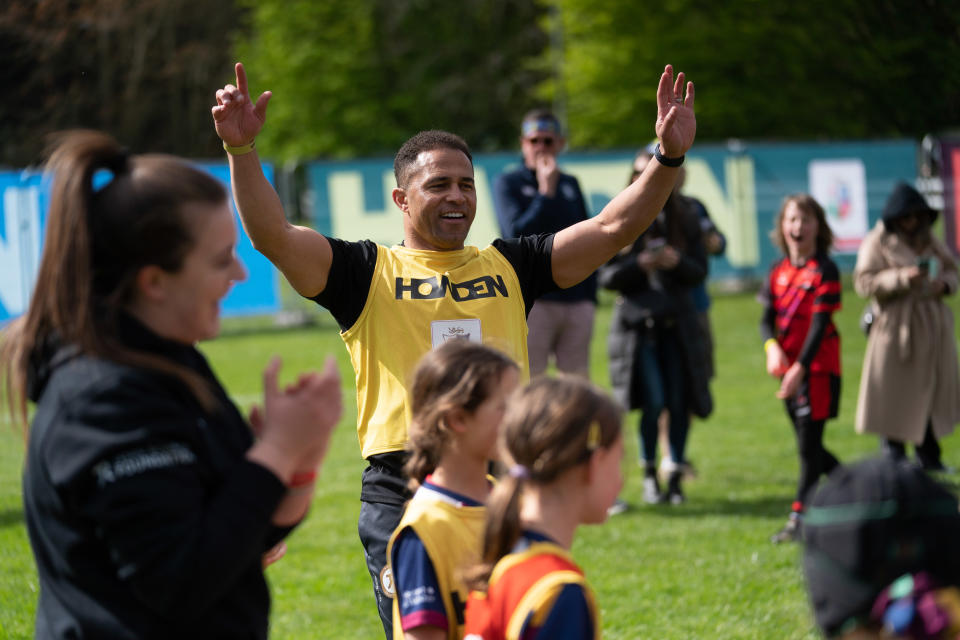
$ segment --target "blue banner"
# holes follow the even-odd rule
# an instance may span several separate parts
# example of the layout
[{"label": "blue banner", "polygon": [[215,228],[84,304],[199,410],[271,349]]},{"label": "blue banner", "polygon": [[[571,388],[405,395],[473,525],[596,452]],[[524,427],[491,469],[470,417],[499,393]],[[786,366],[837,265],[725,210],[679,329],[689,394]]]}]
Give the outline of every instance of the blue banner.
[{"label": "blue banner", "polygon": [[[768,237],[783,197],[794,192],[814,192],[828,213],[832,229],[851,228],[843,245],[836,248],[836,262],[847,272],[853,267],[858,239],[879,218],[884,202],[898,180],[912,181],[916,174],[915,143],[907,140],[819,144],[739,143],[696,145],[685,161],[686,180],[682,191],[701,200],[729,242],[725,256],[711,259],[711,278],[762,278],[778,253]],[[307,177],[313,201],[312,224],[322,233],[349,240],[370,239],[389,246],[402,240],[401,214],[390,198],[395,185],[391,157],[350,162],[314,162],[307,165]],[[559,156],[562,169],[578,178],[593,216],[627,185],[634,151],[596,153],[572,152]],[[475,154],[474,163],[478,199],[477,212],[467,243],[483,247],[500,234],[493,207],[492,184],[498,174],[520,162],[519,153]]]},{"label": "blue banner", "polygon": [[[23,313],[27,308],[39,266],[49,200],[49,187],[38,172],[0,171],[0,288],[0,324]],[[278,273],[265,257],[254,249],[249,238],[244,232],[231,195],[231,203],[238,229],[237,254],[249,274],[244,282],[236,284],[222,303],[222,314],[226,316],[272,313],[280,310],[280,298]],[[229,192],[229,170],[225,163],[198,164],[223,182]],[[268,180],[273,181],[274,174],[272,165],[264,164],[264,171]]]},{"label": "blue banner", "polygon": [[[852,269],[859,240],[879,218],[884,203],[897,180],[914,181],[916,174],[916,144],[909,140],[830,143],[756,143],[698,144],[686,158],[684,193],[699,198],[728,240],[725,256],[711,258],[711,278],[761,279],[779,253],[768,237],[783,196],[797,192],[811,192],[823,204],[838,241],[834,259],[844,272]],[[390,157],[343,162],[310,162],[305,167],[311,206],[307,213],[314,227],[323,234],[348,240],[369,239],[388,246],[402,241],[402,215],[391,199],[395,181]],[[38,173],[0,171],[0,323],[24,312],[38,268],[47,206],[47,193]],[[559,156],[563,170],[578,177],[592,215],[596,215],[627,183],[634,153],[629,150],[596,153],[572,152]],[[255,250],[237,218],[239,237],[237,251],[249,274],[247,280],[236,285],[223,302],[223,315],[265,314],[280,311],[279,275],[269,261]],[[520,162],[519,153],[478,154],[474,159],[478,199],[477,212],[467,243],[484,247],[499,235],[491,189],[497,175]],[[229,187],[229,172],[225,162],[200,165]],[[263,165],[268,180],[274,181],[273,166]]]}]

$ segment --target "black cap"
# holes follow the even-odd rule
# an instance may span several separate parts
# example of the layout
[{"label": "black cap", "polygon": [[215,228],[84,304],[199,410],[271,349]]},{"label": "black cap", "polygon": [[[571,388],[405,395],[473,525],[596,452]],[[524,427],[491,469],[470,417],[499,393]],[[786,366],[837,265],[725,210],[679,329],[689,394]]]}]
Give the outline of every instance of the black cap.
[{"label": "black cap", "polygon": [[804,555],[803,564],[809,596],[817,624],[828,636],[836,633],[851,619],[866,616],[879,593],[903,574],[926,571],[943,585],[960,585],[960,514],[956,497],[914,465],[884,456],[837,468],[812,498],[803,520]]},{"label": "black cap", "polygon": [[888,231],[893,231],[891,224],[896,219],[915,213],[928,213],[931,225],[938,215],[937,211],[930,207],[923,196],[913,187],[902,181],[897,183],[893,191],[886,201],[882,215],[882,219]]}]

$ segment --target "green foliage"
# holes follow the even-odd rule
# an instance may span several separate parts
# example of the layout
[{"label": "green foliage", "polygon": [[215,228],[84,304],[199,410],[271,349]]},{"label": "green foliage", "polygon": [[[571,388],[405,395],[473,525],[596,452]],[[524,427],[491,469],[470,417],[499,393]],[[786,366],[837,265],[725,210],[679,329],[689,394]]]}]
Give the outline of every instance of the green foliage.
[{"label": "green foliage", "polygon": [[222,152],[212,126],[210,111],[218,78],[231,59],[224,37],[240,18],[232,0],[201,2],[190,0],[80,0],[69,2],[38,2],[34,0],[6,0],[0,6],[0,83],[5,95],[0,104],[0,164],[23,166],[39,161],[48,133],[70,128],[93,128],[110,132],[134,152],[163,152],[195,157],[221,156]]},{"label": "green foliage", "polygon": [[269,88],[274,94],[260,148],[266,156],[281,160],[388,155],[418,129],[443,128],[462,134],[476,150],[515,149],[518,121],[527,109],[547,102],[568,122],[573,147],[637,147],[653,138],[655,83],[664,64],[670,62],[696,82],[699,141],[731,138],[845,138],[918,136],[960,125],[960,66],[948,62],[960,58],[960,4],[952,0],[812,0],[805,2],[666,0],[655,4],[618,0],[355,0],[217,0],[209,3],[186,0],[83,0],[68,3],[10,0],[0,5],[0,84],[8,91],[0,107],[0,163],[21,166],[38,161],[46,133],[66,128],[85,127],[108,130],[136,152],[160,151],[195,157],[221,156],[208,113],[217,87],[232,81],[232,58],[246,62],[255,93]]},{"label": "green foliage", "polygon": [[466,0],[457,3],[416,0],[359,0],[349,3],[309,0],[247,0],[251,13],[251,38],[237,41],[238,58],[246,64],[255,95],[268,88],[274,93],[260,147],[272,156],[288,159],[322,156],[347,157],[376,154],[393,154],[402,142],[419,130],[437,128],[451,130],[465,137],[476,150],[514,147],[521,113],[532,106],[532,93],[543,75],[527,63],[542,51],[547,41],[537,22],[543,10],[532,0]]},{"label": "green foliage", "polygon": [[378,143],[378,136],[394,137],[390,122],[377,122],[376,105],[380,79],[374,60],[368,53],[373,49],[372,0],[360,0],[348,3],[314,2],[310,0],[298,0],[291,2],[250,2],[254,36],[237,44],[238,59],[244,62],[254,98],[263,90],[270,89],[274,95],[267,112],[267,124],[261,136],[260,147],[275,157],[297,157],[337,149],[341,155],[349,155]]},{"label": "green foliage", "polygon": [[275,93],[260,147],[266,156],[281,160],[388,155],[417,130],[439,127],[461,133],[477,150],[515,149],[518,122],[525,111],[546,101],[568,122],[573,147],[637,147],[653,138],[655,85],[664,63],[672,63],[697,83],[698,139],[915,137],[960,126],[960,67],[949,62],[960,58],[960,4],[952,0],[811,0],[807,2],[668,0],[653,4],[621,0],[354,0],[217,0],[209,3],[186,0],[84,0],[68,3],[9,0],[0,6],[0,84],[8,91],[0,106],[0,163],[21,166],[38,161],[46,133],[82,126],[110,131],[136,152],[160,151],[195,157],[221,156],[208,114],[216,87],[232,81],[231,58],[246,62],[255,93],[268,88]]},{"label": "green foliage", "polygon": [[697,0],[667,0],[654,6],[622,1],[557,0],[564,31],[563,87],[574,145],[593,147],[639,146],[653,138],[656,83],[665,63],[686,72],[697,88],[698,140],[703,141],[733,137],[838,138],[917,136],[958,124],[956,113],[960,104],[960,69],[942,62],[960,56],[960,4],[943,0],[927,0],[919,4],[912,0],[812,0],[803,4],[754,0],[708,3]]},{"label": "green foliage", "polygon": [[[794,491],[797,471],[795,440],[781,404],[775,397],[776,383],[766,376],[757,325],[760,308],[750,294],[716,297],[711,312],[717,349],[718,376],[713,383],[717,412],[694,425],[688,454],[699,470],[699,478],[687,484],[688,503],[680,507],[642,505],[636,441],[637,412],[629,415],[625,423],[628,475],[623,495],[633,508],[602,526],[579,528],[573,551],[595,589],[603,617],[604,637],[613,640],[643,638],[817,639],[804,592],[797,545],[772,546],[767,538],[782,525]],[[319,367],[325,354],[335,353],[345,386],[345,411],[323,467],[312,512],[290,538],[288,555],[267,570],[273,596],[272,638],[379,638],[382,634],[356,531],[361,462],[355,431],[355,392],[349,363],[334,323],[324,314],[318,326],[286,331],[257,329],[248,322],[227,321],[227,334],[202,346],[233,398],[246,408],[261,397],[261,372],[273,353],[283,356],[282,382],[292,380],[298,371]],[[26,535],[19,492],[23,445],[6,422],[0,426],[0,638],[31,638],[37,585]],[[835,317],[843,340],[844,381],[840,416],[827,424],[826,443],[844,461],[877,451],[876,438],[856,435],[852,426],[865,341],[856,324],[863,303],[847,288],[844,292],[845,308]],[[610,296],[603,296],[593,340],[592,379],[609,388],[605,345],[610,315]],[[956,433],[943,442],[946,463],[960,466],[960,442]]]}]

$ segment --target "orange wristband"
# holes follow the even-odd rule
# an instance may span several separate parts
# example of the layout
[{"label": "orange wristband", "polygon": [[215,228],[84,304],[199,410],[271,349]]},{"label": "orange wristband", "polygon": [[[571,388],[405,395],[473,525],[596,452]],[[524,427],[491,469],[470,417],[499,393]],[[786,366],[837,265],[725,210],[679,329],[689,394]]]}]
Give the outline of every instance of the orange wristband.
[{"label": "orange wristband", "polygon": [[297,489],[309,486],[313,484],[317,476],[317,470],[311,470],[309,471],[295,472],[292,476],[290,481],[288,484],[288,489]]}]

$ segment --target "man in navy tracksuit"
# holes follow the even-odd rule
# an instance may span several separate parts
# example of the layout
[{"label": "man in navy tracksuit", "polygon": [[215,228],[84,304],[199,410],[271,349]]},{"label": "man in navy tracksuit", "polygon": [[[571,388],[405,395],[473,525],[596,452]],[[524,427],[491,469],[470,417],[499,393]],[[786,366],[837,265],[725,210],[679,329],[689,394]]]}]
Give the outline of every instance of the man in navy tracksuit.
[{"label": "man in navy tracksuit", "polygon": [[[588,218],[585,201],[576,178],[559,170],[556,157],[565,142],[558,119],[549,110],[537,109],[526,114],[521,125],[521,147],[524,166],[498,176],[494,186],[495,205],[502,237],[510,238],[547,233],[554,233]],[[551,353],[559,370],[589,377],[589,348],[596,304],[597,277],[593,274],[578,285],[542,296],[532,308],[528,317],[528,346],[531,377],[541,374],[546,370]]]}]

